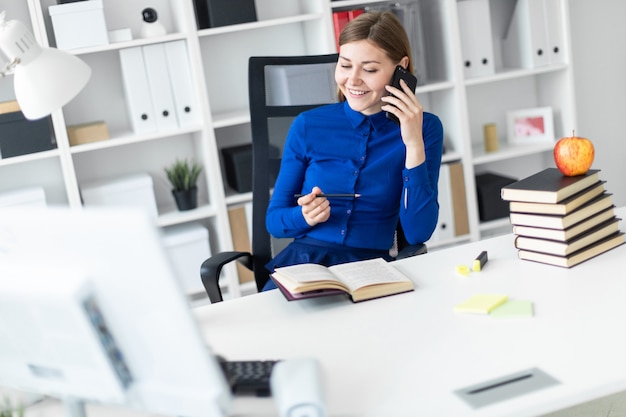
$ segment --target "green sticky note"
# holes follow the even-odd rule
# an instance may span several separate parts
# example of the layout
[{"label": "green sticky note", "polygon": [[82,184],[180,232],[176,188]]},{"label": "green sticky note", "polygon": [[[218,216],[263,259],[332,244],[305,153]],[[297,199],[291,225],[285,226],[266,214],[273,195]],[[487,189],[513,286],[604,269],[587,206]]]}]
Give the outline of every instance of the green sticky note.
[{"label": "green sticky note", "polygon": [[506,295],[498,294],[478,294],[459,304],[454,307],[455,312],[465,313],[488,314],[497,307],[506,302],[508,298]]},{"label": "green sticky note", "polygon": [[533,307],[533,303],[529,301],[523,300],[509,300],[491,311],[490,315],[495,318],[523,318],[532,317],[534,314]]}]

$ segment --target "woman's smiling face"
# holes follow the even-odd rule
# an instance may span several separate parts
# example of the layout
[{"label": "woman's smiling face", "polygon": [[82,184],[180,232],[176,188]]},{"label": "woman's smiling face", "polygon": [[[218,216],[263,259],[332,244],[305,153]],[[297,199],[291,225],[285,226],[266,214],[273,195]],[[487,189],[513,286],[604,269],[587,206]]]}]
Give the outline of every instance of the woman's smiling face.
[{"label": "woman's smiling face", "polygon": [[384,87],[389,84],[393,75],[396,65],[387,55],[384,50],[367,40],[361,40],[341,45],[335,73],[335,81],[353,110],[369,115],[380,112],[383,103],[380,98],[388,94]]}]

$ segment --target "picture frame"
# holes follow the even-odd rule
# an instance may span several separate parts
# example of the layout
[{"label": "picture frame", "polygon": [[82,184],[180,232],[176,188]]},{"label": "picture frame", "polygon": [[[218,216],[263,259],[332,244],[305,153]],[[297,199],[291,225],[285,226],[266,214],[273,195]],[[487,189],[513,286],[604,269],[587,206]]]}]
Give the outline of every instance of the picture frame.
[{"label": "picture frame", "polygon": [[518,145],[544,143],[552,143],[555,141],[553,117],[553,111],[551,107],[541,107],[510,111],[507,113],[507,123],[508,143]]}]

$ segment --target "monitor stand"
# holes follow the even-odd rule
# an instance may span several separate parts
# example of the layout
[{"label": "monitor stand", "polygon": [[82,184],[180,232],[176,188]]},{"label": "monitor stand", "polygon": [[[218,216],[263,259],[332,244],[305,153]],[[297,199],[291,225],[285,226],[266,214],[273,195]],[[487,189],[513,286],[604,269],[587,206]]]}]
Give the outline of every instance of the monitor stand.
[{"label": "monitor stand", "polygon": [[84,401],[74,398],[65,398],[62,400],[66,413],[66,417],[87,417],[85,405]]}]

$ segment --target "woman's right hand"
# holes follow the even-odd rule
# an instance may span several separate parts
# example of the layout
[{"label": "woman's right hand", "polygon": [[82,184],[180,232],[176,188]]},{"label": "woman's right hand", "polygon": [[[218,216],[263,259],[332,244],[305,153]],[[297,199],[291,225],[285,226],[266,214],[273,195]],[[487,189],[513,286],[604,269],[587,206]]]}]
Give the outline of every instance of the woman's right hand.
[{"label": "woman's right hand", "polygon": [[301,208],[304,219],[309,226],[315,226],[316,224],[326,222],[330,216],[330,203],[326,197],[317,197],[318,194],[322,194],[322,191],[319,187],[315,186],[310,193],[298,198],[297,203]]}]

